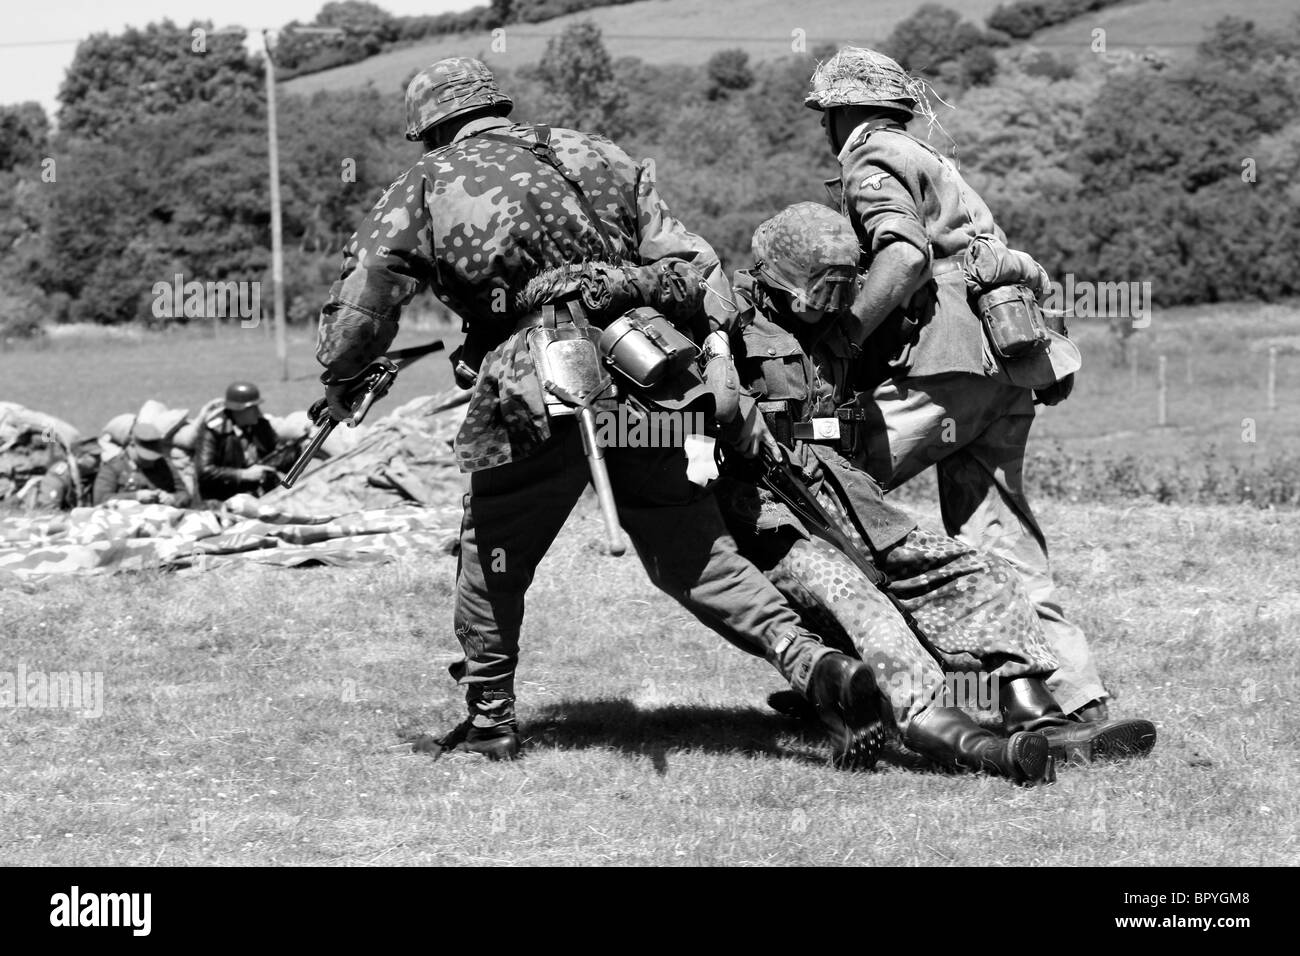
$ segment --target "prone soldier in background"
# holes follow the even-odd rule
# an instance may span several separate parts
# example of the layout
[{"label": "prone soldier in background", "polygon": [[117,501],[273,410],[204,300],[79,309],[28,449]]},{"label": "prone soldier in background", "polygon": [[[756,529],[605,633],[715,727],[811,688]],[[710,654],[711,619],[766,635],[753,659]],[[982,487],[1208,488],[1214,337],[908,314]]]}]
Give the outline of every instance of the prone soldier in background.
[{"label": "prone soldier in background", "polygon": [[170,460],[168,443],[159,429],[151,423],[136,421],[121,453],[102,463],[95,478],[92,502],[97,505],[113,499],[127,499],[147,503],[157,503],[184,508],[190,504],[190,496],[183,479]]},{"label": "prone soldier in background", "polygon": [[[1027,783],[1041,778],[1036,761],[1043,746],[1024,734],[1042,735],[1054,758],[1063,762],[1145,754],[1155,743],[1156,728],[1147,720],[1080,721],[1066,717],[1043,681],[1059,666],[1022,582],[1008,562],[925,527],[885,500],[879,485],[847,460],[866,439],[852,384],[859,356],[846,331],[846,317],[857,287],[858,242],[849,220],[823,205],[800,202],[760,225],[753,236],[754,269],[738,271],[732,283],[742,312],[733,332],[733,351],[742,386],[754,394],[797,475],[850,548],[869,560],[878,574],[877,585],[842,550],[807,532],[812,516],[797,498],[788,504],[746,482],[729,482],[718,492],[728,524],[740,546],[823,635],[842,637],[874,670],[879,686],[888,690],[903,744],[944,764],[984,770]],[[977,671],[996,681],[995,696],[1010,740],[996,738],[947,700],[944,671]]]},{"label": "prone soldier in background", "polygon": [[246,382],[234,382],[227,388],[223,405],[218,412],[199,424],[194,456],[196,481],[200,499],[223,501],[241,492],[257,496],[277,486],[279,479],[275,468],[264,461],[277,450],[278,440],[275,430],[260,410],[262,399],[256,385]]},{"label": "prone soldier in background", "polygon": [[[466,57],[436,62],[416,76],[407,90],[408,139],[424,143],[424,155],[385,192],[346,248],[344,270],[322,311],[317,353],[333,418],[346,421],[356,377],[392,343],[402,308],[426,286],[465,320],[469,345],[454,355],[460,380],[474,389],[455,447],[460,467],[471,474],[461,533],[453,627],[465,656],[450,669],[465,691],[469,717],[445,738],[416,742],[420,749],[473,751],[495,759],[514,759],[520,748],[515,706],[515,675],[525,595],[538,565],[592,477],[575,413],[611,395],[593,350],[599,323],[632,304],[657,305],[718,327],[719,319],[699,317],[705,288],[725,298],[727,285],[714,251],[669,214],[647,167],[636,165],[608,139],[567,129],[513,124],[506,118],[513,105],[483,63]],[[620,517],[654,583],[729,641],[771,662],[810,703],[832,734],[835,763],[848,767],[873,762],[880,732],[879,699],[869,669],[811,634],[762,574],[738,555],[710,493],[689,479],[681,447],[607,448],[608,478]],[[763,433],[754,413],[730,421],[726,437],[752,452]],[[566,387],[551,376],[567,354],[592,359]],[[660,399],[685,408],[692,390],[669,384]],[[608,291],[645,286],[630,298]],[[601,286],[582,295],[583,278]]]}]

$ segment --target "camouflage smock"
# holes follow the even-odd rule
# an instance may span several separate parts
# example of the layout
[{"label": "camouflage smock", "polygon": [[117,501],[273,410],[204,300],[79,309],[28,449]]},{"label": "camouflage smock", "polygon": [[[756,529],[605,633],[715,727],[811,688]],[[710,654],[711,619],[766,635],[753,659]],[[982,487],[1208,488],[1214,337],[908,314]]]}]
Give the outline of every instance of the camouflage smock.
[{"label": "camouflage smock", "polygon": [[[484,359],[455,451],[462,471],[476,471],[525,458],[551,436],[539,381],[529,358],[524,334],[513,331],[522,314],[514,299],[529,280],[544,270],[594,260],[646,264],[670,257],[682,258],[704,273],[716,304],[728,300],[726,279],[713,248],[674,218],[656,190],[651,161],[638,165],[608,139],[563,128],[549,129],[549,141],[555,158],[579,185],[601,222],[593,223],[570,180],[532,151],[543,128],[513,124],[500,116],[471,120],[448,146],[430,151],[387,189],[347,246],[343,271],[322,311],[316,358],[326,367],[326,381],[350,379],[388,348],[396,334],[401,309],[427,286],[472,328],[496,344]],[[719,326],[729,314],[705,303]],[[517,147],[482,134],[518,140]]]},{"label": "camouflage smock", "polygon": [[[826,321],[790,331],[772,319],[763,306],[765,299],[752,271],[739,270],[732,281],[738,312],[731,334],[733,355],[742,388],[756,399],[789,401],[794,421],[806,422],[815,417],[834,417],[838,407],[855,401],[851,381],[856,352],[838,323]],[[807,485],[841,521],[842,529],[853,540],[867,539],[875,552],[885,551],[907,536],[917,524],[906,512],[888,503],[877,483],[842,457],[836,449],[821,443],[794,441],[787,452]],[[802,522],[769,492],[744,482],[722,481],[716,490],[730,521],[742,521],[758,531],[787,527],[802,531]]]}]

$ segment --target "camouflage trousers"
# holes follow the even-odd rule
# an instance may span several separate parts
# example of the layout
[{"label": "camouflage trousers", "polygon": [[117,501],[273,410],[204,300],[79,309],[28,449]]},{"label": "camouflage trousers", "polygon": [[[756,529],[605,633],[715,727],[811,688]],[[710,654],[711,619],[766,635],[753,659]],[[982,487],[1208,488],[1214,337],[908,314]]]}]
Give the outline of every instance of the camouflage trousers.
[{"label": "camouflage trousers", "polygon": [[[453,623],[465,657],[450,667],[451,675],[465,688],[470,712],[476,724],[487,727],[513,719],[516,671],[525,595],[540,562],[589,483],[589,471],[577,425],[570,419],[552,422],[552,435],[530,457],[472,473],[470,494],[465,496]],[[800,693],[805,693],[814,665],[831,650],[803,625],[799,616],[760,571],[740,556],[711,493],[687,480],[685,453],[681,447],[655,448],[606,448],[606,460],[621,522],[653,583],[721,636],[748,653],[766,658]]]},{"label": "camouflage trousers", "polygon": [[918,528],[887,550],[874,556],[877,567],[889,577],[886,596],[844,554],[819,538],[806,538],[792,528],[749,532],[736,529],[742,554],[754,561],[802,615],[805,623],[829,643],[857,656],[871,666],[901,732],[927,707],[994,703],[998,679],[1047,675],[1058,665],[1017,576],[1006,563],[938,533]]},{"label": "camouflage trousers", "polygon": [[1027,440],[1035,413],[1030,391],[968,373],[886,381],[871,394],[860,394],[859,401],[873,419],[866,426],[866,450],[855,462],[890,491],[934,465],[937,469],[941,512],[946,533],[1006,560],[1019,574],[1061,665],[1047,683],[1066,713],[1107,695],[1082,629],[1068,621],[1055,597],[1045,539],[1024,492],[1023,469]]}]

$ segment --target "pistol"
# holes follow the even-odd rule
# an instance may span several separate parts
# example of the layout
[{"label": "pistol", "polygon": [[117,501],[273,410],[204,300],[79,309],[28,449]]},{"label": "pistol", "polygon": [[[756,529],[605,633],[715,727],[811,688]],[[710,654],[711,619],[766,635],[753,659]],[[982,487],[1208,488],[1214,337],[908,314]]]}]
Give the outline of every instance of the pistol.
[{"label": "pistol", "polygon": [[[351,414],[347,424],[354,426],[362,423],[374,402],[385,396],[396,379],[398,365],[387,357],[382,357],[369,364],[358,377],[355,390],[349,397]],[[310,461],[314,458],[339,422],[330,415],[327,402],[321,397],[310,408],[308,414],[317,430],[302,452],[281,480],[281,484],[287,488],[292,488]]]}]

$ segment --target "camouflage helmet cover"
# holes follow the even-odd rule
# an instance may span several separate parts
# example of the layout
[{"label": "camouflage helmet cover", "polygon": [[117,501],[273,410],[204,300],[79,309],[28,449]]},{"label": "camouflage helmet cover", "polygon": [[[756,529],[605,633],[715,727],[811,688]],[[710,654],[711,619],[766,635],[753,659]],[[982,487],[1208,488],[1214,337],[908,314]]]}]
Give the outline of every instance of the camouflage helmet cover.
[{"label": "camouflage helmet cover", "polygon": [[753,237],[752,246],[756,272],[763,283],[790,293],[807,308],[835,311],[847,308],[854,296],[861,249],[852,225],[847,218],[825,206],[812,202],[801,202],[788,207],[759,225]]},{"label": "camouflage helmet cover", "polygon": [[432,127],[457,115],[488,107],[503,106],[507,115],[513,107],[512,99],[501,91],[493,74],[481,60],[469,57],[453,57],[439,60],[417,73],[408,86],[405,99],[406,125],[406,139],[416,142]]},{"label": "camouflage helmet cover", "polygon": [[841,106],[880,106],[903,110],[911,116],[917,104],[919,83],[893,59],[879,52],[864,48],[844,47],[829,59],[818,65],[811,79],[810,89],[805,99],[805,107],[820,111]]}]

